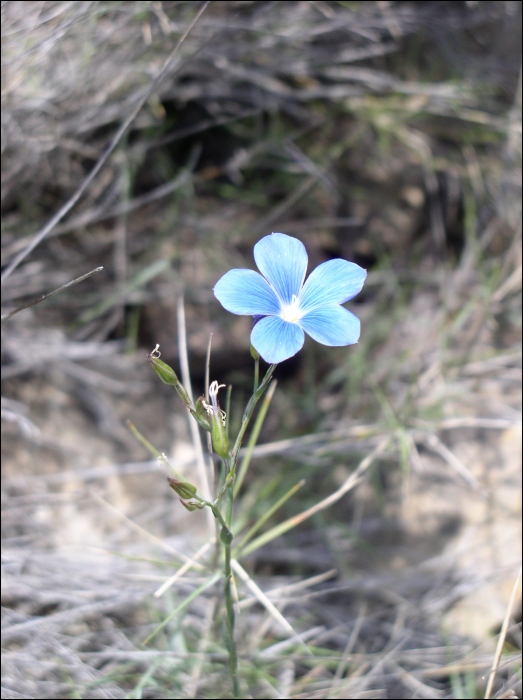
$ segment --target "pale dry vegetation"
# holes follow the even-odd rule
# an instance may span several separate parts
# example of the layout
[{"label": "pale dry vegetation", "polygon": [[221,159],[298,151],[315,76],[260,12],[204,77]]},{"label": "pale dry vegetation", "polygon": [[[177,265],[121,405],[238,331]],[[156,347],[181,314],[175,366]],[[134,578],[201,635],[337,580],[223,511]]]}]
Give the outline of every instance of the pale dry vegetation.
[{"label": "pale dry vegetation", "polygon": [[[203,391],[205,351],[212,332],[211,378],[232,384],[232,430],[252,387],[248,318],[229,315],[216,302],[211,287],[230,267],[253,267],[252,246],[262,235],[278,230],[302,239],[309,252],[309,269],[332,257],[351,259],[369,270],[367,284],[350,307],[363,320],[361,341],[350,348],[327,348],[311,343],[276,371],[278,382],[237,508],[235,534],[240,537],[300,479],[306,482],[261,528],[259,535],[296,515],[300,523],[242,558],[247,581],[237,572],[240,673],[245,698],[483,698],[496,644],[521,562],[521,4],[513,2],[211,2],[168,64],[166,60],[203,5],[193,2],[2,2],[2,313],[6,313],[101,265],[104,270],[63,292],[2,322],[3,694],[5,698],[229,697],[230,690],[220,629],[221,587],[216,583],[195,596],[144,647],[143,642],[167,616],[209,581],[215,563],[205,514],[185,512],[165,482],[165,475],[125,426],[127,418],[181,469],[194,476],[198,455],[177,396],[154,377],[145,357],[159,342],[163,358],[178,368],[185,338],[195,394]],[[521,697],[521,591],[512,607],[492,697]],[[158,598],[153,593],[196,553],[199,559]]]}]

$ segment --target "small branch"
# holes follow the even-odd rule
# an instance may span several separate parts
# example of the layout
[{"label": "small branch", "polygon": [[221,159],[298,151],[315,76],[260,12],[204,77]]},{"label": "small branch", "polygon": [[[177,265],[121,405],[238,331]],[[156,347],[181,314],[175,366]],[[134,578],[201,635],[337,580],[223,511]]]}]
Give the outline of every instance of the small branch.
[{"label": "small branch", "polygon": [[103,266],[101,266],[65,284],[51,292],[37,299],[27,303],[1,316],[0,320],[3,321],[11,317],[25,309],[33,306],[76,284],[88,278],[99,271],[103,270]]},{"label": "small branch", "polygon": [[[177,315],[178,337],[179,351],[182,381],[190,399],[193,403],[188,356],[184,303],[182,295],[177,299]],[[211,500],[211,495],[209,481],[206,469],[200,436],[197,423],[189,415],[189,425],[193,444],[195,451],[199,481],[201,490],[207,502]],[[214,532],[214,522],[211,513],[208,511],[208,524],[211,537]]]},{"label": "small branch", "polygon": [[507,608],[505,618],[502,625],[494,657],[492,668],[489,677],[485,694],[485,699],[488,700],[491,696],[492,689],[502,650],[504,645],[509,622],[512,612],[512,610],[516,596],[521,583],[522,573],[522,568],[520,567],[519,573],[514,584]]}]

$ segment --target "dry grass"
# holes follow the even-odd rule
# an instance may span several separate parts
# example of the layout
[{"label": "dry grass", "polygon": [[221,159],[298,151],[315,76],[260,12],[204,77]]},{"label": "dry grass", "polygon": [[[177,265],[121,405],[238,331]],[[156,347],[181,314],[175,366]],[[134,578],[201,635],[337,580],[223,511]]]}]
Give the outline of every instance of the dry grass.
[{"label": "dry grass", "polygon": [[[195,3],[7,2],[2,5],[2,219],[3,314],[103,264],[105,270],[2,324],[3,422],[3,697],[227,697],[230,692],[220,631],[220,586],[210,586],[184,604],[210,578],[214,565],[205,516],[180,510],[160,470],[133,440],[124,423],[127,418],[181,469],[193,470],[197,457],[184,414],[169,391],[152,377],[144,356],[159,342],[166,361],[179,363],[175,302],[184,294],[189,358],[195,393],[203,388],[204,358],[210,331],[213,335],[212,377],[234,384],[231,418],[237,421],[253,380],[248,347],[249,320],[226,315],[213,299],[212,285],[230,267],[252,267],[252,244],[274,229],[299,237],[309,250],[310,268],[331,257],[345,257],[369,268],[368,282],[352,307],[362,320],[362,341],[349,349],[310,345],[278,369],[278,383],[237,508],[235,534],[245,533],[264,512],[303,478],[306,482],[262,528],[265,545],[246,555],[237,571],[240,671],[245,697],[483,698],[502,620],[509,626],[491,697],[521,697],[521,609],[506,610],[520,564],[521,376],[521,106],[520,3],[342,3],[320,2],[211,2],[173,55],[173,50],[203,6]],[[300,525],[271,540],[271,529],[282,522]],[[176,579],[163,595],[153,595],[177,571]],[[171,614],[168,621],[144,648],[142,642]]]}]

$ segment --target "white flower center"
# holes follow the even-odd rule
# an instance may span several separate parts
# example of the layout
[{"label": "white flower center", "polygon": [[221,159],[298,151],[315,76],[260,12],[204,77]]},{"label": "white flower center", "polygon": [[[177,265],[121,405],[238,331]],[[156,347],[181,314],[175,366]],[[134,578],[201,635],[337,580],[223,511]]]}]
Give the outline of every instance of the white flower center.
[{"label": "white flower center", "polygon": [[282,319],[286,321],[291,323],[295,323],[301,318],[302,314],[300,307],[299,300],[297,296],[293,294],[290,304],[282,304],[282,307],[280,315]]}]

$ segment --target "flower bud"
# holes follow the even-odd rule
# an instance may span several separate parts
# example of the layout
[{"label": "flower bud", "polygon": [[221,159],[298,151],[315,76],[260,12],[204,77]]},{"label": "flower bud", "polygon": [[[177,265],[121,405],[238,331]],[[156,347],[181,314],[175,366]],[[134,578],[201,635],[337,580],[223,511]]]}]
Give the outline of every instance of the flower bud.
[{"label": "flower bud", "polygon": [[190,499],[194,497],[197,491],[196,487],[188,482],[184,482],[174,479],[168,477],[167,479],[169,484],[173,490],[177,493],[177,495],[184,499]]},{"label": "flower bud", "polygon": [[214,449],[219,456],[223,458],[227,458],[229,451],[229,443],[225,429],[226,421],[226,417],[224,412],[220,410],[217,400],[217,395],[219,388],[226,385],[219,385],[215,380],[209,387],[209,396],[212,404],[208,409],[209,420],[211,427],[211,436]]},{"label": "flower bud", "polygon": [[185,501],[181,499],[179,499],[181,503],[188,511],[192,512],[196,510],[197,509],[203,509],[206,505],[195,499],[194,498],[187,501]]},{"label": "flower bud", "polygon": [[191,413],[198,423],[203,428],[209,432],[211,431],[211,426],[209,421],[208,412],[209,407],[202,395],[197,401],[195,407],[195,411],[191,410]]},{"label": "flower bud", "polygon": [[176,374],[172,368],[160,359],[159,345],[157,344],[155,348],[148,356],[148,358],[155,372],[164,383],[174,386],[178,394],[183,402],[187,407],[192,408],[192,403],[190,398],[185,389],[179,380]]}]

